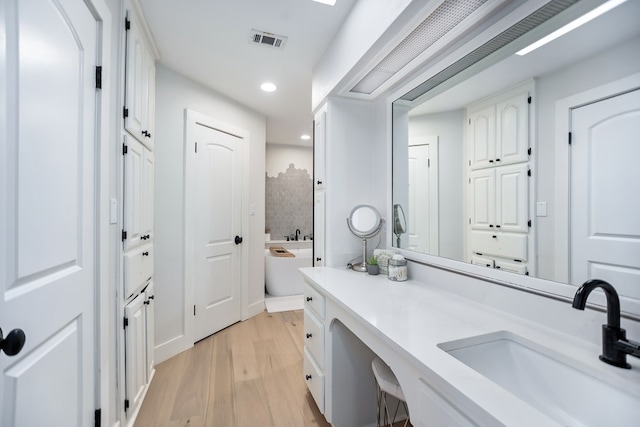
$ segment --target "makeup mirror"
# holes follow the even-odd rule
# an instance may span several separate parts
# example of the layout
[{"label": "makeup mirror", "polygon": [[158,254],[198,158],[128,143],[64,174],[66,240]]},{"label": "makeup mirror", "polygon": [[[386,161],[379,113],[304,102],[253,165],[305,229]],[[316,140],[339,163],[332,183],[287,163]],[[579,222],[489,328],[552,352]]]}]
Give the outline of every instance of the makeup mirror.
[{"label": "makeup mirror", "polygon": [[379,211],[374,207],[370,205],[358,205],[352,209],[350,216],[347,219],[347,225],[351,232],[356,236],[362,239],[362,264],[352,264],[352,270],[362,272],[367,271],[366,265],[367,253],[367,239],[373,237],[380,232],[383,222]]}]

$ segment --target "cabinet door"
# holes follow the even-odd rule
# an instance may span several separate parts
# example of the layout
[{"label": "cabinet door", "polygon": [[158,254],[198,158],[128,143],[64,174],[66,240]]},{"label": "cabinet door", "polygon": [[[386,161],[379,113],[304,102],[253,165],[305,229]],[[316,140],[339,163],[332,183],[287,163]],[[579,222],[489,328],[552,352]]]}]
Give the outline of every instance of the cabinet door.
[{"label": "cabinet door", "polygon": [[326,165],[325,161],[326,157],[326,112],[323,111],[315,117],[314,124],[314,188],[319,189],[323,189],[325,186],[326,170]]},{"label": "cabinet door", "polygon": [[478,230],[493,230],[495,223],[495,172],[493,168],[491,169],[481,169],[470,172],[470,182],[469,205],[471,228]]},{"label": "cabinet door", "polygon": [[496,227],[503,231],[526,233],[528,232],[528,222],[529,216],[528,212],[529,198],[528,187],[529,189],[528,164],[519,164],[517,165],[506,166],[495,169],[496,193]]},{"label": "cabinet door", "polygon": [[314,250],[314,255],[313,266],[324,266],[325,234],[325,201],[326,195],[324,191],[318,191],[314,197],[315,201],[314,204],[314,238],[313,242]]},{"label": "cabinet door", "polygon": [[155,331],[154,327],[155,317],[155,303],[154,286],[153,281],[150,281],[144,293],[145,301],[145,323],[146,327],[145,331],[146,337],[146,344],[145,348],[146,360],[146,366],[147,382],[149,382],[155,363],[154,353],[155,345],[154,335]]},{"label": "cabinet door", "polygon": [[139,294],[130,303],[125,306],[125,316],[126,320],[125,335],[125,375],[126,399],[130,406],[126,409],[128,414],[133,413],[141,401],[147,381],[146,356],[146,332],[144,294]]},{"label": "cabinet door", "polygon": [[490,268],[494,268],[494,260],[492,259],[481,256],[480,256],[476,254],[471,256],[471,264]]},{"label": "cabinet door", "polygon": [[154,157],[153,152],[145,148],[142,153],[144,153],[142,165],[141,190],[140,198],[141,196],[141,239],[146,241],[153,239],[154,223]]},{"label": "cabinet door", "polygon": [[142,106],[143,110],[142,134],[144,137],[143,141],[149,148],[153,149],[155,132],[155,59],[151,53],[147,51],[144,58],[144,78],[143,82],[144,86],[143,91],[143,102]]},{"label": "cabinet door", "polygon": [[146,66],[146,49],[142,32],[136,16],[130,9],[127,13],[127,19],[129,27],[126,31],[125,85],[125,107],[126,111],[124,121],[126,130],[130,132],[138,140],[144,140],[143,128],[145,111],[144,104],[147,71]]},{"label": "cabinet door", "polygon": [[468,136],[470,143],[470,162],[471,169],[475,169],[487,167],[495,165],[495,157],[496,159],[495,146],[496,137],[495,128],[495,106],[491,106],[469,114],[468,128]]},{"label": "cabinet door", "polygon": [[497,165],[524,162],[528,161],[529,106],[527,93],[523,93],[496,105],[496,155],[495,162]]},{"label": "cabinet door", "polygon": [[125,251],[138,246],[147,238],[144,232],[144,212],[143,183],[146,165],[145,164],[145,149],[143,145],[133,138],[128,138],[125,134],[125,141],[126,153],[124,157],[124,179],[123,228],[126,232],[126,237],[124,240],[124,247]]}]

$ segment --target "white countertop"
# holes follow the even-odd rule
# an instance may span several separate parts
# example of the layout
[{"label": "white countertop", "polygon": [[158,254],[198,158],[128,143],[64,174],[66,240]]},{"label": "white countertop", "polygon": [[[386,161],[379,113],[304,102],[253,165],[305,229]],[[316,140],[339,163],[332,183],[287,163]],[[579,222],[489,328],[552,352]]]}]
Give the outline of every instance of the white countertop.
[{"label": "white countertop", "polygon": [[[395,282],[388,280],[385,275],[373,276],[349,270],[320,267],[300,268],[306,278],[331,301],[347,312],[419,369],[434,373],[454,389],[474,402],[493,417],[506,425],[549,425],[549,418],[439,348],[438,344],[469,337],[500,331],[509,331],[575,361],[587,368],[590,374],[613,384],[640,399],[640,359],[628,356],[627,360],[632,366],[631,370],[617,368],[598,361],[601,347],[442,290],[417,281]],[[573,309],[567,304],[567,310]]]}]

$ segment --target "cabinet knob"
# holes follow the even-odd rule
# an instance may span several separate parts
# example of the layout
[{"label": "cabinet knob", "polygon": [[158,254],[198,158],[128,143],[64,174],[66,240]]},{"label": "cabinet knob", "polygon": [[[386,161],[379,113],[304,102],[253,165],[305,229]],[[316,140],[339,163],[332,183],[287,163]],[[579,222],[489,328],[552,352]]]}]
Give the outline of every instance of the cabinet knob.
[{"label": "cabinet knob", "polygon": [[311,338],[312,336],[312,334],[310,333],[306,333],[306,338]]},{"label": "cabinet knob", "polygon": [[322,259],[323,258],[317,257],[316,260],[318,262],[320,262]]},{"label": "cabinet knob", "polygon": [[147,251],[145,252],[144,253],[143,251],[142,256],[149,256],[149,252]]},{"label": "cabinet knob", "polygon": [[499,162],[500,162],[500,159],[499,158],[494,161]]},{"label": "cabinet knob", "polygon": [[312,379],[312,376],[310,375],[305,375],[305,377],[307,381]]},{"label": "cabinet knob", "polygon": [[317,183],[317,185],[322,185],[323,181],[318,180]]},{"label": "cabinet knob", "polygon": [[497,239],[497,236],[496,235],[492,235],[492,238]]},{"label": "cabinet knob", "polygon": [[313,300],[313,298],[311,297],[306,297],[306,301],[309,302]]},{"label": "cabinet knob", "polygon": [[9,332],[9,333],[5,339],[3,335],[1,328],[0,331],[0,351],[4,351],[5,354],[9,356],[13,356],[19,353],[22,349],[25,343],[26,339],[25,332],[21,329],[15,329]]}]

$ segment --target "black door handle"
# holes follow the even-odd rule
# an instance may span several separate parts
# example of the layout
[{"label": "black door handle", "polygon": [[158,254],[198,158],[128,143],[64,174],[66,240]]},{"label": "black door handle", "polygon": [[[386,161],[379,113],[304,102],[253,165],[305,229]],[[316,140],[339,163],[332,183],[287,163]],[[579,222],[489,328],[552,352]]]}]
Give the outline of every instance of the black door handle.
[{"label": "black door handle", "polygon": [[1,328],[0,331],[0,351],[4,351],[5,354],[9,356],[13,356],[19,353],[22,349],[26,341],[26,337],[24,331],[20,329],[15,329],[9,332],[9,333],[5,339],[3,335]]},{"label": "black door handle", "polygon": [[243,242],[243,238],[239,236],[236,235],[234,240],[236,245],[237,245]]}]

